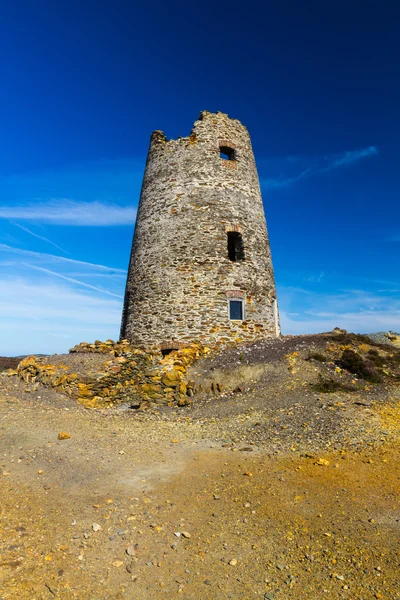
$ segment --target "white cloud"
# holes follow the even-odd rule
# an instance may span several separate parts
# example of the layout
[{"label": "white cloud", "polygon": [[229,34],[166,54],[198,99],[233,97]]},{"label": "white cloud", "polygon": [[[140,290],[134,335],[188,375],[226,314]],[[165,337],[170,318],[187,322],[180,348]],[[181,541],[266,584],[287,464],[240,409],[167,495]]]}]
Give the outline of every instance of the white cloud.
[{"label": "white cloud", "polygon": [[287,187],[303,179],[312,174],[313,170],[312,168],[307,168],[299,174],[291,177],[266,178],[268,179],[262,178],[260,181],[261,187],[264,189],[275,189],[283,187]]},{"label": "white cloud", "polygon": [[123,296],[116,294],[98,286],[96,286],[82,282],[71,277],[67,276],[61,274],[45,268],[32,265],[28,264],[24,264],[29,268],[32,268],[47,274],[53,276],[57,277],[74,284],[81,286],[103,293],[119,298],[123,299]]},{"label": "white cloud", "polygon": [[310,276],[306,279],[309,282],[316,283],[320,283],[322,280],[324,276],[324,272],[320,272],[320,273],[317,277],[316,275]]},{"label": "white cloud", "polygon": [[26,278],[0,276],[0,288],[2,292],[0,298],[0,355],[8,356],[35,353],[64,353],[71,346],[83,340],[92,341],[96,339],[118,338],[122,307],[122,301],[112,298],[98,297],[71,288],[63,284],[48,283],[45,279],[33,281]]},{"label": "white cloud", "polygon": [[131,225],[135,222],[137,209],[130,206],[118,206],[120,205],[96,201],[90,202],[78,202],[68,199],[54,199],[44,203],[28,203],[23,205],[5,206],[0,207],[0,218],[23,220],[58,225],[87,226],[110,226]]},{"label": "white cloud", "polygon": [[376,311],[368,313],[355,313],[331,314],[324,317],[312,319],[306,318],[305,314],[299,315],[298,319],[291,318],[291,314],[281,310],[280,317],[282,333],[287,334],[296,335],[332,331],[335,327],[344,328],[350,332],[363,333],[368,333],[391,330],[400,331],[400,311]]},{"label": "white cloud", "polygon": [[344,155],[336,159],[332,162],[331,166],[326,168],[325,170],[330,170],[342,166],[351,164],[359,161],[364,158],[377,154],[379,152],[375,146],[370,146],[363,149],[352,151],[348,151],[344,153]]},{"label": "white cloud", "polygon": [[293,288],[281,288],[278,298],[280,302],[280,310],[281,326],[283,334],[294,334],[315,333],[330,331],[335,327],[340,327],[352,332],[365,333],[377,331],[400,330],[400,300],[390,295],[384,296],[361,290],[347,290],[337,294],[320,293],[306,296],[300,295]]},{"label": "white cloud", "polygon": [[64,249],[51,240],[32,231],[28,228],[20,224],[11,221],[12,225],[16,226],[17,227],[23,231],[31,235],[36,238],[46,242],[55,247],[63,252],[68,254]]},{"label": "white cloud", "polygon": [[[284,175],[269,178],[261,177],[260,182],[262,189],[266,190],[271,189],[277,189],[291,186],[299,181],[320,173],[325,173],[338,168],[354,164],[364,159],[378,154],[378,149],[374,146],[369,146],[362,149],[351,151],[346,151],[341,155],[334,158],[330,157],[312,158],[310,159],[304,158],[303,161],[312,162],[312,165],[304,169],[298,174],[288,176]],[[285,159],[289,163],[302,162],[298,156],[295,161],[292,156]],[[266,161],[260,161],[261,164]]]},{"label": "white cloud", "polygon": [[52,262],[58,262],[90,267],[90,268],[122,273],[127,272],[122,269],[110,267],[104,265],[82,261],[77,260],[50,254],[26,250],[19,248],[0,243],[0,251],[3,251],[7,253],[17,254],[25,256],[32,257],[42,260],[46,260]]}]

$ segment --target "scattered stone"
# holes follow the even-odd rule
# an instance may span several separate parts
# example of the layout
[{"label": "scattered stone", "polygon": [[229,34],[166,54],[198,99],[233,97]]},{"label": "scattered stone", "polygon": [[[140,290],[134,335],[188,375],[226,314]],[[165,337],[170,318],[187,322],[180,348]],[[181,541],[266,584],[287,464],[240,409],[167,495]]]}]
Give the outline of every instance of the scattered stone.
[{"label": "scattered stone", "polygon": [[112,566],[119,568],[119,567],[123,566],[124,562],[120,560],[117,560],[112,562]]},{"label": "scattered stone", "polygon": [[[96,341],[93,345],[83,342],[69,350],[72,355],[90,353],[108,355],[108,360],[89,374],[82,374],[80,365],[75,373],[62,364],[49,364],[48,357],[29,356],[20,361],[15,373],[27,383],[42,384],[74,398],[86,408],[102,408],[114,406],[114,404],[127,403],[134,409],[147,408],[157,403],[164,404],[168,403],[185,406],[191,403],[191,399],[197,392],[196,385],[193,380],[186,384],[183,380],[190,365],[202,356],[209,353],[209,349],[199,343],[191,343],[186,346],[175,350],[164,358],[159,349],[145,350],[132,346],[125,340],[116,343]],[[214,393],[222,393],[222,386],[215,384]]]},{"label": "scattered stone", "polygon": [[320,466],[329,466],[330,462],[328,460],[321,458],[320,458],[313,464]]},{"label": "scattered stone", "polygon": [[236,566],[238,561],[236,561],[238,560],[234,558],[230,560],[228,564],[231,566]]},{"label": "scattered stone", "polygon": [[184,531],[182,532],[181,533],[181,534],[183,537],[188,539],[191,538],[191,534],[189,532],[185,531]]},{"label": "scattered stone", "polygon": [[101,525],[97,523],[93,523],[92,525],[92,529],[94,532],[98,532],[98,531],[102,530],[102,529]]},{"label": "scattered stone", "polygon": [[70,439],[70,437],[71,437],[69,433],[61,431],[58,435],[58,440],[63,440]]}]

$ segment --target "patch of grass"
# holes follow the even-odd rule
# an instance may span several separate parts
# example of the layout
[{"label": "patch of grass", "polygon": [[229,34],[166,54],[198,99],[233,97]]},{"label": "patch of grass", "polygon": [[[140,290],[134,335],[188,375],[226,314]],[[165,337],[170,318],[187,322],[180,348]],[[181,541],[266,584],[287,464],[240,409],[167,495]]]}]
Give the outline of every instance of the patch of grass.
[{"label": "patch of grass", "polygon": [[342,383],[332,378],[325,378],[319,373],[317,382],[311,385],[314,391],[321,393],[333,393],[339,391],[344,391],[348,392],[350,391],[354,391],[354,388],[348,385]]},{"label": "patch of grass", "polygon": [[18,357],[8,358],[10,357],[0,357],[0,372],[3,371],[10,369],[16,369],[21,359]]},{"label": "patch of grass", "polygon": [[328,361],[328,357],[320,353],[316,352],[315,352],[313,353],[312,353],[305,359],[306,361],[315,360],[319,362],[326,362]]},{"label": "patch of grass", "polygon": [[382,356],[379,353],[376,349],[370,349],[368,352],[368,360],[369,360],[374,363],[375,366],[381,367],[386,363],[386,359]]},{"label": "patch of grass", "polygon": [[337,334],[334,339],[334,341],[342,345],[363,344],[374,345],[378,345],[374,341],[370,339],[367,335],[359,334],[345,333],[347,334]]},{"label": "patch of grass", "polygon": [[358,354],[352,350],[346,349],[337,363],[340,367],[358,376],[363,379],[372,383],[379,383],[383,381],[383,377],[374,364],[374,363],[369,360],[365,360]]},{"label": "patch of grass", "polygon": [[389,357],[389,362],[394,365],[400,365],[400,352],[396,352]]}]

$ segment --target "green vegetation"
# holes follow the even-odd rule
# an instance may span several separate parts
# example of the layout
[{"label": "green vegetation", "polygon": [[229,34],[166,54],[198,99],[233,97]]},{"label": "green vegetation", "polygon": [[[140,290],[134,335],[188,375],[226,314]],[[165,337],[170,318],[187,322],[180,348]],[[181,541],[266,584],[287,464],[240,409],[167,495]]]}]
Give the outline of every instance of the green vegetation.
[{"label": "green vegetation", "polygon": [[358,354],[352,350],[346,349],[337,363],[340,367],[354,374],[363,379],[372,383],[379,383],[383,381],[382,376],[375,364],[370,360],[365,360]]},{"label": "green vegetation", "polygon": [[328,358],[324,355],[320,353],[317,352],[313,352],[315,353],[311,353],[305,360],[307,361],[314,360],[321,362],[327,362],[328,360]]},{"label": "green vegetation", "polygon": [[325,378],[320,374],[318,374],[318,379],[317,383],[310,384],[314,391],[321,393],[333,393],[339,391],[344,391],[348,392],[353,391],[356,389],[348,385],[342,383],[332,378]]}]

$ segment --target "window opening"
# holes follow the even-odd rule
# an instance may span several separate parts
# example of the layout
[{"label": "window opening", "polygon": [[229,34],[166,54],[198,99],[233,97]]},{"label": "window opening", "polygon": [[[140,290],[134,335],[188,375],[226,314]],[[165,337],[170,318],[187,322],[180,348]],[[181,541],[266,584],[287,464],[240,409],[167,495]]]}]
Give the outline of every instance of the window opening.
[{"label": "window opening", "polygon": [[228,245],[228,256],[230,260],[234,262],[244,260],[245,260],[243,239],[241,233],[232,231],[227,233]]},{"label": "window opening", "polygon": [[220,157],[225,160],[235,160],[236,156],[235,155],[235,151],[234,149],[227,146],[220,146]]},{"label": "window opening", "polygon": [[241,300],[229,300],[229,319],[232,320],[243,320],[243,301]]}]

